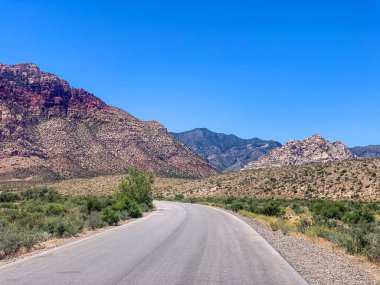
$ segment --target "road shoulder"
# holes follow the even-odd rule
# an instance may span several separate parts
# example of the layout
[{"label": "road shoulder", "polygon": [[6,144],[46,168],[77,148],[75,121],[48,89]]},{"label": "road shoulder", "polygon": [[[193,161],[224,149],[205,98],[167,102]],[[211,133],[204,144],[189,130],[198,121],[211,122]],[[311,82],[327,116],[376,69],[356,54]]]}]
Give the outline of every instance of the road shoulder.
[{"label": "road shoulder", "polygon": [[233,215],[246,223],[265,239],[275,250],[279,252],[282,257],[311,285],[326,285],[324,284],[335,285],[347,284],[354,285],[380,285],[379,266],[364,261],[360,261],[356,258],[341,252],[330,249],[303,239],[299,237],[290,235],[285,235],[280,231],[273,231],[268,227],[252,219],[237,213],[223,209],[219,209]]}]

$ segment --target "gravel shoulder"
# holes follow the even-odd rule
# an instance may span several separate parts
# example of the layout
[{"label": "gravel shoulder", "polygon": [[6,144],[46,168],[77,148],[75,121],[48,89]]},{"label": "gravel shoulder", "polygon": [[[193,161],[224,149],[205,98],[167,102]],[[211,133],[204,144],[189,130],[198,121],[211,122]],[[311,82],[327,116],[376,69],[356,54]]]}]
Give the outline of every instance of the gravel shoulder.
[{"label": "gravel shoulder", "polygon": [[358,257],[350,256],[344,253],[310,241],[291,235],[285,235],[279,231],[275,232],[265,225],[257,221],[234,212],[222,209],[225,211],[241,219],[249,225],[271,244],[271,246],[277,250],[305,279],[311,285],[340,285],[344,284],[357,285],[380,285],[380,267],[365,261],[361,261]]}]

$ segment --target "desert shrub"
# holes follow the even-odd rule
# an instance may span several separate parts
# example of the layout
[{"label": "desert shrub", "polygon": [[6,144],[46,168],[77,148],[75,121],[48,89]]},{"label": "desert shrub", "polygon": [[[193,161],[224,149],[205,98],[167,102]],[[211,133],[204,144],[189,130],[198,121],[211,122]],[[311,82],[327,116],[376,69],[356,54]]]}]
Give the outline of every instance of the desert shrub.
[{"label": "desert shrub", "polygon": [[106,208],[101,211],[101,220],[105,223],[109,225],[117,225],[117,224],[120,220],[120,218],[116,211],[115,211],[110,208]]},{"label": "desert shrub", "polygon": [[35,230],[21,230],[19,233],[20,237],[20,241],[21,241],[20,245],[27,248],[28,250],[34,246],[35,244],[48,238],[49,236],[49,234],[48,233]]},{"label": "desert shrub", "polygon": [[355,210],[348,212],[343,216],[342,220],[347,223],[357,224],[358,223],[370,223],[374,221],[375,220],[374,215],[367,210],[363,209],[361,210]]},{"label": "desert shrub", "polygon": [[328,219],[334,219],[341,220],[342,218],[348,210],[346,206],[345,206],[343,202],[327,201],[320,201],[311,206],[311,210],[314,214],[317,219],[327,220]]},{"label": "desert shrub", "polygon": [[312,221],[310,219],[306,218],[301,218],[297,225],[297,230],[302,233],[305,233],[307,229],[311,227],[312,225]]},{"label": "desert shrub", "polygon": [[8,222],[13,222],[20,217],[20,211],[18,209],[4,208],[6,209],[1,209],[1,215],[5,216]]},{"label": "desert shrub", "polygon": [[55,236],[60,237],[67,237],[72,236],[76,234],[80,231],[81,227],[81,225],[70,219],[65,217],[49,217],[47,218],[46,218],[43,225],[43,229],[49,233]]},{"label": "desert shrub", "polygon": [[366,239],[368,244],[365,250],[365,254],[368,258],[370,261],[379,262],[380,262],[380,232],[375,232],[377,233],[371,233],[366,236]]},{"label": "desert shrub", "polygon": [[277,201],[267,201],[269,202],[265,202],[258,206],[257,211],[259,213],[264,215],[273,216],[279,216],[283,215],[284,212],[282,207],[280,203]]},{"label": "desert shrub", "polygon": [[20,217],[17,221],[17,224],[21,226],[20,227],[31,230],[34,229],[41,229],[44,223],[45,216],[44,213],[36,212],[30,212],[23,210],[21,213]]},{"label": "desert shrub", "polygon": [[60,215],[64,213],[65,211],[65,209],[63,205],[58,203],[49,203],[47,206],[46,210],[46,214],[49,215]]},{"label": "desert shrub", "polygon": [[55,189],[47,188],[34,188],[21,193],[5,192],[0,192],[0,259],[15,252],[21,247],[29,248],[49,236],[64,237],[73,236],[82,230],[85,225],[93,229],[108,225],[116,225],[120,219],[136,218],[141,217],[144,211],[148,211],[153,208],[151,190],[152,176],[132,168],[128,176],[120,185],[118,194],[104,196],[75,196],[71,197],[63,196]]},{"label": "desert shrub", "polygon": [[20,195],[17,193],[10,191],[0,192],[0,201],[1,203],[8,202],[15,202],[20,200]]},{"label": "desert shrub", "polygon": [[132,201],[129,206],[128,212],[130,217],[134,218],[138,218],[142,216],[142,211],[138,203],[137,205],[137,202],[133,201]]},{"label": "desert shrub", "polygon": [[37,231],[30,231],[17,229],[17,228],[13,226],[11,227],[6,227],[0,231],[0,258],[7,256],[16,252],[22,247],[27,247],[25,248],[30,249],[34,244],[47,238],[48,236],[46,233]]},{"label": "desert shrub", "polygon": [[42,201],[51,202],[57,202],[62,199],[62,195],[55,189],[49,188],[31,188],[33,189],[29,189],[21,194],[22,198],[26,200],[37,199]]},{"label": "desert shrub", "polygon": [[245,208],[243,207],[245,206],[243,202],[241,201],[235,200],[237,201],[234,201],[232,202],[230,208],[231,206],[231,209],[235,212],[237,212]]},{"label": "desert shrub", "polygon": [[44,203],[38,200],[29,200],[22,203],[22,209],[30,213],[45,213]]},{"label": "desert shrub", "polygon": [[111,206],[114,211],[121,211],[129,207],[125,201],[121,200],[120,200],[116,202]]},{"label": "desert shrub", "polygon": [[227,196],[229,197],[222,198],[221,203],[223,204],[227,204],[225,205],[229,204],[233,204],[231,203],[236,200],[236,198],[232,196]]},{"label": "desert shrub", "polygon": [[21,239],[16,229],[6,228],[0,232],[0,255],[6,256],[11,254],[15,252],[22,246],[21,243]]},{"label": "desert shrub", "polygon": [[87,197],[86,198],[86,206],[88,213],[90,213],[96,211],[101,211],[102,207],[101,202],[98,197],[94,196],[89,196]]},{"label": "desert shrub", "polygon": [[[139,204],[139,205],[142,212],[148,212],[152,209],[145,203],[143,203]],[[188,202],[191,203],[191,201]]]},{"label": "desert shrub", "polygon": [[333,235],[336,233],[331,232],[331,230],[328,226],[322,225],[314,225],[308,227],[304,230],[304,234],[310,237],[318,237],[328,239],[326,240],[334,239],[335,236]]},{"label": "desert shrub", "polygon": [[101,228],[103,225],[103,223],[100,215],[99,212],[93,211],[95,212],[91,212],[87,219],[87,223],[90,228],[92,229]]},{"label": "desert shrub", "polygon": [[119,216],[122,221],[128,220],[130,217],[128,212],[126,211],[121,211],[120,213],[119,211]]},{"label": "desert shrub", "polygon": [[295,214],[300,215],[305,213],[305,211],[304,207],[302,207],[300,203],[296,202],[291,204],[291,208],[294,212]]},{"label": "desert shrub", "polygon": [[139,203],[143,203],[147,204],[151,208],[153,208],[153,204],[152,191],[151,187],[153,182],[153,175],[145,173],[139,170],[135,167],[132,167],[129,172],[127,177],[120,182],[119,187],[119,191],[127,197]]},{"label": "desert shrub", "polygon": [[180,201],[184,199],[186,197],[182,194],[176,194],[174,198],[175,200]]}]

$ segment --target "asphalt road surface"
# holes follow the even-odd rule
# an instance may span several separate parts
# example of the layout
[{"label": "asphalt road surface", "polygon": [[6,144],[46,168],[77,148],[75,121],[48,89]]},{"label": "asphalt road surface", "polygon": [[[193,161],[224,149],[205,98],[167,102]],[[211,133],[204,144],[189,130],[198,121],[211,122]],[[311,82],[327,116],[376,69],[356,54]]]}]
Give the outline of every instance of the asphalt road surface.
[{"label": "asphalt road surface", "polygon": [[227,284],[276,284],[280,285],[307,284],[293,268],[259,235],[249,226],[237,218],[220,210],[204,206],[171,202],[156,202],[158,210],[147,217],[91,237],[26,258],[0,267],[0,285],[23,284],[27,285],[62,284],[94,285],[101,284],[141,284],[145,285],[154,284]]}]

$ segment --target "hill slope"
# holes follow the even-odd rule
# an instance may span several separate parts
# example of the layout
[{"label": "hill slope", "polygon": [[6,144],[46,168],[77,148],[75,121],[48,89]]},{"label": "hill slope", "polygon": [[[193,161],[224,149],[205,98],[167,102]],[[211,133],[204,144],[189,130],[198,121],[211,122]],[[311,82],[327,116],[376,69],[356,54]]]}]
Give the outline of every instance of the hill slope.
[{"label": "hill slope", "polygon": [[272,141],[267,141],[256,138],[250,139],[242,139],[234,135],[228,135],[221,133],[216,133],[204,128],[199,128],[188,131],[179,133],[171,133],[171,135],[193,149],[193,150],[206,159],[215,167],[220,171],[226,172],[230,171],[239,170],[249,162],[253,161],[266,154],[272,150],[281,146],[280,142]]},{"label": "hill slope", "polygon": [[370,158],[380,158],[380,145],[371,145],[367,146],[359,146],[351,148],[350,147],[350,151],[354,154],[359,157]]},{"label": "hill slope", "polygon": [[155,121],[145,122],[139,120],[122,110],[109,106],[94,95],[82,89],[71,88],[67,82],[52,74],[43,72],[34,64],[20,64],[8,66],[0,64],[0,180],[19,179],[30,179],[34,180],[91,176],[103,174],[121,173],[134,164],[142,169],[162,175],[192,177],[200,177],[217,173],[208,163],[183,144],[173,139],[162,125]]},{"label": "hill slope", "polygon": [[156,181],[154,190],[157,195],[174,196],[181,193],[187,197],[205,197],[209,196],[222,197],[228,197],[232,196],[243,197],[247,197],[285,199],[305,198],[334,199],[351,199],[355,200],[380,201],[380,159],[359,159],[355,160],[332,161],[294,166],[286,166],[264,169],[254,169],[231,173],[222,174],[207,178],[195,180],[162,178]]},{"label": "hill slope", "polygon": [[324,162],[338,160],[354,159],[355,157],[343,143],[339,142],[330,142],[317,134],[303,140],[294,140],[290,141],[280,148],[274,150],[270,153],[262,157],[258,161],[250,162],[244,169],[251,169],[275,167],[290,165],[298,165],[316,162]]}]

